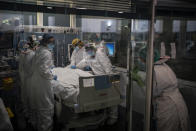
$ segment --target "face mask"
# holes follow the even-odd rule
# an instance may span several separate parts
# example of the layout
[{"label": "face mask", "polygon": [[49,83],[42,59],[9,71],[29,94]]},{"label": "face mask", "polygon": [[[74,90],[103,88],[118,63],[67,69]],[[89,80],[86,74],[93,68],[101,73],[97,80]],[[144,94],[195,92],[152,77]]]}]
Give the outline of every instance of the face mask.
[{"label": "face mask", "polygon": [[50,50],[52,51],[54,49],[55,45],[53,43],[49,43],[47,46],[49,49]]},{"label": "face mask", "polygon": [[93,51],[87,51],[87,54],[90,56],[95,56],[95,52]]}]

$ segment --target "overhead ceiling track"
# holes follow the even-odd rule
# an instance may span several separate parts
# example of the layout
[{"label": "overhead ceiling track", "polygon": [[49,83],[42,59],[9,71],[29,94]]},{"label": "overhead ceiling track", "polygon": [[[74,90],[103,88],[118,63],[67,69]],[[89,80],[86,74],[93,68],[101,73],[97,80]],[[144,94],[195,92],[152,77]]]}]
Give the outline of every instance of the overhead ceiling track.
[{"label": "overhead ceiling track", "polygon": [[0,0],[1,1],[12,2],[17,3],[30,4],[39,5],[52,6],[56,6],[72,8],[78,8],[98,10],[114,11],[119,12],[135,13],[136,10],[134,4],[130,2],[132,1],[130,0],[8,0],[10,1],[4,0]]},{"label": "overhead ceiling track", "polygon": [[[40,1],[34,0],[0,0],[0,10],[6,10],[28,12],[40,12],[49,13],[56,14],[54,13],[61,14],[73,14],[91,16],[95,16],[114,17],[118,18],[137,19],[149,19],[150,16],[149,11],[149,1],[147,0],[131,0],[132,3],[128,3],[132,6],[128,9],[127,10],[127,6],[122,6],[122,4],[119,4],[119,8],[118,6],[116,6],[115,2],[120,2],[118,1],[127,2],[127,4],[129,0],[108,0],[106,1],[112,1],[114,2],[110,4],[114,6],[107,5],[107,4],[100,6],[97,4],[96,6],[90,4],[94,4],[95,1],[99,1],[101,3],[105,1],[107,0],[55,0],[44,0]],[[182,7],[172,7],[172,5],[168,6],[161,6],[159,2],[156,8],[156,16],[165,16],[189,18],[196,18],[196,8],[190,8],[190,6]],[[89,1],[90,5],[85,5],[85,3],[78,3],[76,2],[80,2],[81,1],[85,1],[85,2]],[[160,0],[157,2],[169,1],[171,0]],[[73,3],[71,8],[69,3]],[[78,4],[73,4],[74,2],[76,3]],[[82,8],[84,9],[79,9]]]}]

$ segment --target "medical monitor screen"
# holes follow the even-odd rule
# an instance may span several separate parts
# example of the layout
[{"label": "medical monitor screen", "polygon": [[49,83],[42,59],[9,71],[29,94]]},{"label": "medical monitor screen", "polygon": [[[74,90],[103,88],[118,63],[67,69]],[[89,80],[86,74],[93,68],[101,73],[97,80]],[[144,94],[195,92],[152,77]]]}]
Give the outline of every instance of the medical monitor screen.
[{"label": "medical monitor screen", "polygon": [[110,56],[114,57],[115,53],[115,43],[113,42],[106,42],[105,45],[107,47],[109,55]]}]

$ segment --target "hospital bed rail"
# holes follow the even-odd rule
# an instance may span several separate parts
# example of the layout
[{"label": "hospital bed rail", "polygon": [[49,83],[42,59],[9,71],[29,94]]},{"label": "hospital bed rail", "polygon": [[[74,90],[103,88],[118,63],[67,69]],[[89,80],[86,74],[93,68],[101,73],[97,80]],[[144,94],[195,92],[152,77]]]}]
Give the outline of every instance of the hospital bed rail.
[{"label": "hospital bed rail", "polygon": [[77,103],[74,107],[75,113],[87,112],[97,110],[103,109],[109,107],[118,105],[121,101],[119,87],[120,89],[120,75],[118,74],[112,74],[108,75],[99,75],[84,77],[79,77],[79,86],[80,92],[77,99]]}]

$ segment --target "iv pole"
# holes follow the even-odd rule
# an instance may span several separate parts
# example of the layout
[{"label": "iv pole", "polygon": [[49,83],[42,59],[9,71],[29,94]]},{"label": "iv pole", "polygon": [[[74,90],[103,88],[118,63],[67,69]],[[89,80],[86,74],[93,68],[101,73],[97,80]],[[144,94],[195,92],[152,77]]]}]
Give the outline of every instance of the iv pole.
[{"label": "iv pole", "polygon": [[147,47],[147,72],[146,77],[147,75],[146,80],[146,104],[145,109],[146,107],[145,112],[145,126],[144,130],[146,131],[150,131],[151,114],[151,109],[152,87],[153,86],[152,83],[153,76],[152,78],[153,66],[153,62],[154,64],[153,57],[153,51],[154,35],[154,26],[155,14],[155,10],[156,0],[151,0],[151,13],[150,28],[149,41]]}]

